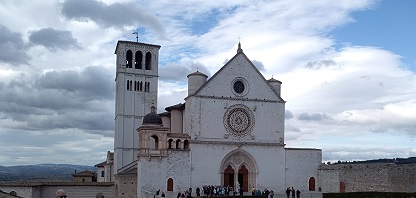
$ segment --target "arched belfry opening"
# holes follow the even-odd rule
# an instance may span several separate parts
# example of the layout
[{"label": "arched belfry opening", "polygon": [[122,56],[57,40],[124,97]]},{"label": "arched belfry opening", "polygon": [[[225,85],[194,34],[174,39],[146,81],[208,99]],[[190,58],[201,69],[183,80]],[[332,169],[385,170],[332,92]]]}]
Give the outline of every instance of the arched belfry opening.
[{"label": "arched belfry opening", "polygon": [[127,50],[126,57],[126,68],[132,68],[132,56],[133,58],[132,52],[131,50]]},{"label": "arched belfry opening", "polygon": [[239,186],[244,192],[248,192],[250,188],[251,189],[256,187],[256,178],[258,170],[257,165],[254,159],[250,154],[245,151],[241,149],[238,149],[231,152],[226,155],[221,163],[220,167],[221,181],[221,186],[229,186],[236,190]]},{"label": "arched belfry opening", "polygon": [[147,52],[145,56],[145,68],[146,70],[150,70],[152,69],[151,66],[151,62],[152,56],[150,52]]},{"label": "arched belfry opening", "polygon": [[135,69],[142,69],[142,65],[143,53],[140,51],[136,51],[135,56]]}]

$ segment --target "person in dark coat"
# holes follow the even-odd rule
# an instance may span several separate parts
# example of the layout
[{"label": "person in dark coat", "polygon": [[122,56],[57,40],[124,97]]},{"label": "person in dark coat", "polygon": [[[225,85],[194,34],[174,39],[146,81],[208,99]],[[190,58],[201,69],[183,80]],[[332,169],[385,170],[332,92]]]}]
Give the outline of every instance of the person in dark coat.
[{"label": "person in dark coat", "polygon": [[299,198],[300,198],[300,195],[301,193],[299,189],[297,189],[296,193],[296,197]]},{"label": "person in dark coat", "polygon": [[291,191],[289,187],[286,189],[287,198],[289,198]]}]

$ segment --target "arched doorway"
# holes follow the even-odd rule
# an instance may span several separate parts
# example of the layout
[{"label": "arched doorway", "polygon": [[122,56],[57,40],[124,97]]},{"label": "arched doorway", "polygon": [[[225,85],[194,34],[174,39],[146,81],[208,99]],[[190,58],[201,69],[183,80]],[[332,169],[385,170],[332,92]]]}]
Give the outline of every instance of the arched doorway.
[{"label": "arched doorway", "polygon": [[340,184],[340,191],[341,193],[345,193],[346,186],[344,182],[341,181]]},{"label": "arched doorway", "polygon": [[315,191],[315,178],[313,177],[312,176],[309,180],[309,191]]},{"label": "arched doorway", "polygon": [[244,189],[243,190],[243,192],[248,192],[248,179],[249,181],[248,176],[248,170],[244,165],[239,169],[238,174],[238,181],[240,185],[240,188]]},{"label": "arched doorway", "polygon": [[234,183],[235,172],[233,168],[232,169],[231,165],[228,165],[224,172],[224,186],[228,186],[233,187],[235,182]]},{"label": "arched doorway", "polygon": [[258,167],[253,158],[249,153],[241,149],[237,149],[232,151],[225,156],[222,161],[220,165],[221,185],[224,186],[231,186],[236,192],[239,183],[241,189],[242,188],[244,192],[248,192],[249,189],[256,188],[257,184],[256,183],[256,179]]},{"label": "arched doorway", "polygon": [[171,178],[169,178],[167,182],[167,191],[173,191],[173,179]]}]

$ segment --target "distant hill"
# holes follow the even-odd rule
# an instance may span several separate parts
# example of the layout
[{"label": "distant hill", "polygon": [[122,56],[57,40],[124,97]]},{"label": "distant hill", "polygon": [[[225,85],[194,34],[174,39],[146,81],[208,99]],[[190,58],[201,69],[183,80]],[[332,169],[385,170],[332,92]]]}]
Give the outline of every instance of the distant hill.
[{"label": "distant hill", "polygon": [[92,166],[77,165],[65,164],[40,164],[36,165],[30,165],[8,166],[0,166],[0,181],[4,181],[27,180],[72,180],[72,175],[75,171],[79,172],[87,170],[92,171],[97,171],[96,167]]},{"label": "distant hill", "polygon": [[372,163],[387,163],[404,164],[409,164],[416,163],[416,157],[410,157],[408,158],[402,158],[384,159],[377,159],[362,161],[343,161],[345,162],[339,161],[332,164],[355,164]]}]

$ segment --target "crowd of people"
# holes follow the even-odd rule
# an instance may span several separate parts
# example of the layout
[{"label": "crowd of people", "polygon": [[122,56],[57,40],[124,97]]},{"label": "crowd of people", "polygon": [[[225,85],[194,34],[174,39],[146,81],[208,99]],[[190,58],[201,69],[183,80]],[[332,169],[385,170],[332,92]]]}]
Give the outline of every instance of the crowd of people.
[{"label": "crowd of people", "polygon": [[[201,197],[201,192],[204,196],[208,197],[219,196],[230,196],[230,194],[234,196],[239,195],[243,196],[243,190],[244,189],[236,187],[238,188],[234,191],[233,188],[229,186],[223,187],[225,186],[213,185],[206,185],[201,188],[197,188],[195,192],[197,197]],[[263,190],[253,188],[251,192],[251,195],[259,196],[263,196],[267,198],[274,198],[274,194],[275,195],[273,190],[268,190],[267,188]],[[295,190],[293,187],[288,187],[286,190],[287,198],[300,198],[301,191],[299,189]],[[192,198],[192,188],[189,188],[189,189],[183,192],[178,192],[177,197],[178,198]]]}]

